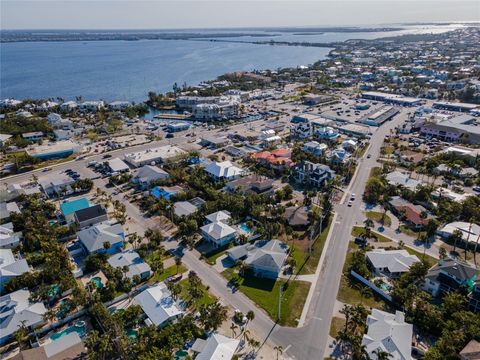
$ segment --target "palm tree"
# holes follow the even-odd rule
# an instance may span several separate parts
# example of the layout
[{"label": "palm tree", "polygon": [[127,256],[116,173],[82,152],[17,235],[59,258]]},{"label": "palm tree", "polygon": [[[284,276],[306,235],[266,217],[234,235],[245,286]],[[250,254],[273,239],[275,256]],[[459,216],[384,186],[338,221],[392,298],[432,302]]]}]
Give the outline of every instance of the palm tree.
[{"label": "palm tree", "polygon": [[277,360],[279,359],[279,353],[280,355],[283,354],[283,348],[280,344],[279,346],[275,346],[274,349],[276,352],[276,356]]},{"label": "palm tree", "polygon": [[456,252],[456,250],[457,242],[462,239],[462,232],[460,230],[456,229],[456,231],[455,229],[450,237],[451,241],[452,239],[454,243],[454,250],[452,251]]},{"label": "palm tree", "polygon": [[236,332],[235,330],[239,328],[237,327],[239,326],[235,325],[236,324],[232,322],[230,328],[231,331],[232,329],[232,337],[236,337]]},{"label": "palm tree", "polygon": [[389,357],[393,357],[392,354],[389,353],[381,350],[375,350],[372,352],[375,356],[376,355],[377,360],[387,360],[391,358]]},{"label": "palm tree", "polygon": [[175,256],[176,273],[177,275],[178,273],[179,269],[179,265],[180,266],[182,262],[180,257],[179,256]]},{"label": "palm tree", "polygon": [[242,338],[243,344],[246,344],[248,341],[250,337],[250,331],[246,329],[245,329],[242,334]]}]

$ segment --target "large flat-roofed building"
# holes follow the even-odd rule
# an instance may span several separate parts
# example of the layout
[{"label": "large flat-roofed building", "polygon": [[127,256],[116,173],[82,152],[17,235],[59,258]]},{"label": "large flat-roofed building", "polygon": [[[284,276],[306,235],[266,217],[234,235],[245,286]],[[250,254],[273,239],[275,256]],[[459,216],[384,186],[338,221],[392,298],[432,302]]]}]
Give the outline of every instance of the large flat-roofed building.
[{"label": "large flat-roofed building", "polygon": [[362,93],[362,97],[366,99],[381,101],[386,103],[402,105],[403,106],[415,106],[420,105],[421,99],[410,97],[406,97],[401,95],[379,92],[371,91]]},{"label": "large flat-roofed building", "polygon": [[441,101],[437,102],[433,102],[433,108],[452,111],[467,112],[469,112],[475,110],[480,109],[480,105],[476,104],[467,103],[453,102],[446,102]]},{"label": "large flat-roofed building", "polygon": [[203,104],[213,104],[217,102],[218,101],[218,97],[214,96],[207,97],[191,96],[180,96],[176,98],[176,106],[179,108],[183,109],[192,110],[196,105]]},{"label": "large flat-roofed building", "polygon": [[209,103],[199,104],[193,107],[192,114],[193,112],[193,117],[197,120],[212,121],[225,119],[229,119],[238,115],[239,105],[240,107],[240,102],[236,100],[228,98],[222,98],[213,104]]},{"label": "large flat-roofed building", "polygon": [[157,164],[166,162],[171,161],[187,153],[185,151],[175,146],[169,145],[149,149],[142,151],[125,154],[124,159],[134,167],[139,167],[144,165],[151,164],[152,162]]},{"label": "large flat-roofed building", "polygon": [[62,158],[67,157],[81,150],[81,146],[80,145],[69,140],[60,141],[43,145],[37,145],[27,150],[27,154],[33,157],[38,158],[42,160],[46,160],[58,158]]},{"label": "large flat-roofed building", "polygon": [[369,114],[362,120],[362,122],[368,125],[375,126],[379,126],[381,125],[392,118],[397,114],[399,113],[399,109],[398,109],[394,107],[385,106],[380,109]]},{"label": "large flat-roofed building", "polygon": [[480,144],[480,125],[475,117],[465,114],[445,119],[446,118],[426,120],[421,127],[420,132],[423,136],[434,137],[444,141],[453,142],[459,142],[473,144]]}]

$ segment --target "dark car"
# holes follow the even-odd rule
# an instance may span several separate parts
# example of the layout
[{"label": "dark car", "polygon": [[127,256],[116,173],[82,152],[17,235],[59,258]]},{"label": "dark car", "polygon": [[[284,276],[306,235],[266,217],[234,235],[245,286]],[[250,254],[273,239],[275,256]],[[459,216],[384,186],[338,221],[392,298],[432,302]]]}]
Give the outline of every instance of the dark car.
[{"label": "dark car", "polygon": [[103,159],[111,158],[113,156],[110,154],[105,154],[103,157]]}]

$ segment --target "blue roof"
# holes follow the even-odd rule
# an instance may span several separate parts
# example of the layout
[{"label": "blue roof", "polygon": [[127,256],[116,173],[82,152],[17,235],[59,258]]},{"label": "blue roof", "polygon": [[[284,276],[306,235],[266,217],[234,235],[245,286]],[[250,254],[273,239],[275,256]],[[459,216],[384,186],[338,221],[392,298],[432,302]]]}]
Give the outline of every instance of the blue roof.
[{"label": "blue roof", "polygon": [[60,209],[63,215],[66,216],[71,214],[79,210],[85,209],[90,207],[91,205],[88,199],[86,198],[81,198],[76,200],[63,202],[60,206]]}]

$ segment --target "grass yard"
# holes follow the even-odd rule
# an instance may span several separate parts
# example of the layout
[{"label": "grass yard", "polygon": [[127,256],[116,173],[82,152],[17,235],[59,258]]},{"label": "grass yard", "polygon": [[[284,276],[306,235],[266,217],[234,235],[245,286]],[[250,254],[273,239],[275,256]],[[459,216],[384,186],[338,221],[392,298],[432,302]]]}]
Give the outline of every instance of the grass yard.
[{"label": "grass yard", "polygon": [[[194,309],[198,309],[199,307],[203,305],[207,305],[213,303],[218,299],[208,292],[207,288],[202,284],[201,287],[203,291],[203,293],[202,297],[197,300],[192,306]],[[188,279],[184,278],[186,279],[181,280],[179,283],[182,289],[180,293],[180,297],[186,301],[190,300],[189,290],[188,289]]]},{"label": "grass yard", "polygon": [[432,266],[438,262],[438,259],[436,259],[433,257],[427,254],[424,255],[423,253],[406,246],[404,246],[404,248],[408,253],[412,255],[416,255],[418,258],[422,260],[423,259],[431,266]]},{"label": "grass yard", "polygon": [[[260,307],[264,309],[275,322],[278,316],[278,303],[280,286],[285,284],[286,280],[274,280],[255,277],[248,274],[243,277],[239,277],[239,289]],[[282,292],[281,313],[279,324],[283,326],[287,326],[296,327],[303,310],[303,306],[309,291],[310,283],[299,281],[289,281],[287,289]],[[236,276],[233,269],[228,269],[221,274],[229,280]]]},{"label": "grass yard", "polygon": [[330,228],[333,216],[331,216],[328,223],[327,227],[323,229],[322,233],[318,236],[312,247],[312,253],[310,256],[308,253],[308,247],[302,248],[294,246],[294,250],[293,257],[296,261],[298,272],[298,274],[302,275],[307,274],[311,274],[315,273],[319,260],[323,251],[324,247]]},{"label": "grass yard", "polygon": [[339,331],[343,329],[345,325],[345,319],[338,317],[333,316],[330,326],[330,333],[329,331],[330,336],[334,338],[338,335]]},{"label": "grass yard", "polygon": [[390,227],[392,222],[391,218],[386,214],[382,213],[384,212],[369,211],[365,213],[367,218],[379,223],[383,222],[382,221],[382,216],[384,221],[384,226]]},{"label": "grass yard", "polygon": [[[167,268],[162,272],[155,272],[153,276],[150,278],[149,283],[154,283],[163,281],[169,277],[177,274],[177,267],[178,266],[174,265]],[[178,275],[187,271],[186,267],[182,265],[181,264],[178,268]]]},{"label": "grass yard", "polygon": [[427,234],[426,233],[425,231],[420,231],[420,232],[412,230],[412,229],[407,226],[401,224],[399,228],[401,232],[411,237],[418,238],[419,236],[423,236]]},{"label": "grass yard", "polygon": [[207,263],[212,266],[216,264],[216,260],[220,257],[226,254],[227,250],[225,247],[223,250],[216,252],[205,258]]},{"label": "grass yard", "polygon": [[380,309],[386,309],[386,303],[382,300],[374,297],[370,289],[351,279],[348,275],[348,271],[352,257],[354,252],[358,251],[359,247],[353,242],[349,242],[349,246],[348,251],[344,265],[337,298],[341,302],[353,305],[362,304],[368,307],[374,307]]},{"label": "grass yard", "polygon": [[[374,238],[379,242],[391,242],[394,241],[386,237],[375,231],[371,230],[371,235],[372,239]],[[351,234],[355,237],[360,237],[364,235],[365,233],[365,228],[361,226],[354,226]]]}]

